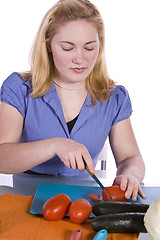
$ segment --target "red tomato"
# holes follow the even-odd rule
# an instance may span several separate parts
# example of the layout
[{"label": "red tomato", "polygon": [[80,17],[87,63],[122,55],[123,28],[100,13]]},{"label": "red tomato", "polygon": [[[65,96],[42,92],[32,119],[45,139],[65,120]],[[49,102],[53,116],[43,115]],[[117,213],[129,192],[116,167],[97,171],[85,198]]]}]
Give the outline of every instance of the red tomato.
[{"label": "red tomato", "polygon": [[92,193],[88,194],[89,198],[93,201],[97,202],[102,200],[102,196],[98,194],[97,194]]},{"label": "red tomato", "polygon": [[43,206],[43,214],[44,218],[51,221],[56,220],[58,220],[64,218],[67,213],[68,213],[71,202],[71,199],[65,194],[61,193],[61,194],[56,195],[47,200]]},{"label": "red tomato", "polygon": [[78,229],[72,232],[70,240],[82,240],[83,234],[83,233],[82,229]]},{"label": "red tomato", "polygon": [[84,222],[90,215],[92,211],[92,206],[87,200],[83,199],[79,199],[75,200],[75,201],[71,203],[69,210],[69,215],[72,222],[80,224]]},{"label": "red tomato", "polygon": [[102,196],[104,201],[126,201],[125,195],[125,191],[123,191],[121,190],[119,185],[115,185],[108,187],[103,190],[102,192]]}]

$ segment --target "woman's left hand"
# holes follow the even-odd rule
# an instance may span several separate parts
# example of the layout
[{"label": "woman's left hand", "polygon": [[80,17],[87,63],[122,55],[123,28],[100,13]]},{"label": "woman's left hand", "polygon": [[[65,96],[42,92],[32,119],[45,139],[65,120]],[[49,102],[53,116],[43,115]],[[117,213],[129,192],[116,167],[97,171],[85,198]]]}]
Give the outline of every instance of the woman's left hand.
[{"label": "woman's left hand", "polygon": [[136,201],[137,200],[137,196],[138,194],[142,197],[140,198],[146,199],[146,197],[140,185],[139,181],[135,178],[131,176],[124,174],[120,175],[118,175],[115,179],[113,184],[115,185],[119,185],[121,189],[121,190],[126,191],[125,193],[125,197],[128,199],[132,198],[133,201]]}]

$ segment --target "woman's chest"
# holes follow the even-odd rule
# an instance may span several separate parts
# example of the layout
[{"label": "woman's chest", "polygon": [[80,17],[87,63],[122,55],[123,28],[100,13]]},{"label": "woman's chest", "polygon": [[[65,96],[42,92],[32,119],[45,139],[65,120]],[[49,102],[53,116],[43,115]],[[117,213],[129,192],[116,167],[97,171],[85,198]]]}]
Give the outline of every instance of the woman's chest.
[{"label": "woman's chest", "polygon": [[59,93],[58,94],[61,104],[64,116],[66,122],[70,122],[72,120],[78,115],[79,115],[80,111],[81,111],[82,107],[83,106],[87,96],[87,92],[85,91],[81,93],[73,93],[67,92],[67,94],[63,94]]},{"label": "woman's chest", "polygon": [[99,106],[92,106],[88,104],[84,104],[80,111],[78,118],[75,123],[70,134],[69,132],[62,108],[60,104],[55,101],[42,101],[38,102],[34,101],[34,103],[29,103],[27,107],[26,115],[24,123],[23,134],[22,132],[21,142],[26,142],[40,140],[48,138],[57,137],[61,137],[70,138],[83,144],[92,152],[97,152],[98,149],[102,148],[105,141],[110,130],[111,124],[111,120],[109,116],[103,108]]}]

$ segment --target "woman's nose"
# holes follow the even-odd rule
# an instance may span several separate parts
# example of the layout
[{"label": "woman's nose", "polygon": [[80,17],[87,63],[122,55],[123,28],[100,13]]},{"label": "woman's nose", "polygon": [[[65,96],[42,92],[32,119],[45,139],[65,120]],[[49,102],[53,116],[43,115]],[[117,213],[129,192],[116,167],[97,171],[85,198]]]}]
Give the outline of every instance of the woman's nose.
[{"label": "woman's nose", "polygon": [[84,60],[83,51],[81,50],[77,50],[74,56],[72,61],[74,64],[78,64],[78,65],[82,64]]}]

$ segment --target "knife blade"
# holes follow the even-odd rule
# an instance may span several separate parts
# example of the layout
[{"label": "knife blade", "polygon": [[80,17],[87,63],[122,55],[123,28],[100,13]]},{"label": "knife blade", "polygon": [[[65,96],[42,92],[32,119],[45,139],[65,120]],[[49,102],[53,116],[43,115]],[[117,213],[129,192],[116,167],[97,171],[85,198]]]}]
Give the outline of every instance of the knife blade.
[{"label": "knife blade", "polygon": [[93,173],[91,172],[90,171],[87,165],[85,163],[85,168],[88,172],[90,175],[96,182],[101,188],[103,190],[105,188],[102,183],[101,183],[97,177],[93,171]]}]

